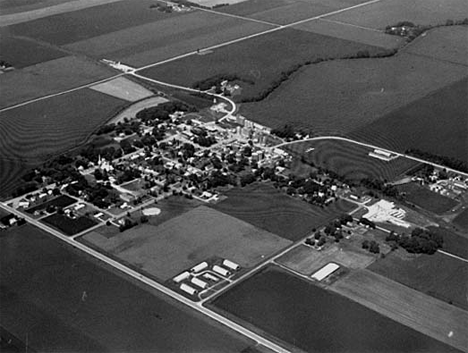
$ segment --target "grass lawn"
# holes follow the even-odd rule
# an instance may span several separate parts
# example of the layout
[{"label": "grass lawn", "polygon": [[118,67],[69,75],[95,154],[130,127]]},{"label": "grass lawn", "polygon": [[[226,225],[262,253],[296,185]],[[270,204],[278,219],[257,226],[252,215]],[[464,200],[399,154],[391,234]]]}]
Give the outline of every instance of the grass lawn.
[{"label": "grass lawn", "polygon": [[41,219],[41,221],[53,227],[58,229],[68,236],[71,236],[79,233],[97,224],[97,222],[90,218],[85,216],[81,216],[76,218],[77,219],[72,219],[67,216],[56,213],[52,215],[45,218]]},{"label": "grass lawn", "polygon": [[459,214],[453,221],[454,224],[466,230],[468,230],[468,208],[467,208]]},{"label": "grass lawn", "polygon": [[94,232],[85,235],[80,240],[136,267],[162,281],[169,279],[186,269],[215,256],[232,260],[245,268],[251,267],[262,261],[263,257],[274,253],[287,246],[290,242],[235,218],[229,216],[205,206],[201,206],[156,226],[147,224],[133,228],[109,238]]},{"label": "grass lawn", "polygon": [[76,199],[70,197],[66,195],[61,195],[51,200],[36,206],[30,208],[25,211],[31,214],[38,210],[44,210],[50,205],[54,205],[52,206],[64,208],[76,202]]},{"label": "grass lawn", "polygon": [[420,207],[429,211],[438,214],[442,214],[448,211],[457,205],[459,203],[453,199],[432,191],[427,188],[418,185],[414,183],[410,183],[398,187],[399,191],[406,192],[405,200]]},{"label": "grass lawn", "polygon": [[324,225],[333,219],[341,215],[354,209],[354,205],[341,200],[329,206],[322,208],[307,203],[287,195],[277,190],[269,184],[261,183],[255,183],[243,188],[234,188],[226,193],[227,199],[211,206],[217,210],[243,220],[255,226],[276,234],[286,239],[294,241],[306,236],[312,232],[312,229]]},{"label": "grass lawn", "polygon": [[418,163],[405,158],[398,158],[387,162],[367,155],[374,150],[351,142],[330,139],[306,142],[302,142],[284,147],[286,150],[299,157],[304,156],[307,161],[311,162],[315,165],[325,168],[345,177],[349,180],[358,181],[364,178],[375,178],[383,180],[391,181],[403,174]]},{"label": "grass lawn", "polygon": [[468,264],[459,260],[437,252],[433,255],[412,255],[405,253],[405,250],[400,249],[387,255],[384,259],[380,259],[367,268],[374,272],[448,303],[452,303],[456,306],[468,310],[468,304],[466,296],[468,289],[466,278],[468,278]]}]

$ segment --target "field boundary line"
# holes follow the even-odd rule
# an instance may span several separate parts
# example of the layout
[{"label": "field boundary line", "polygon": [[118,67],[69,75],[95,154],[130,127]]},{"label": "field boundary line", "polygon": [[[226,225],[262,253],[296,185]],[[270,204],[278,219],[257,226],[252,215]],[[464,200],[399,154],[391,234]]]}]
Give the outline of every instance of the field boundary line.
[{"label": "field boundary line", "polygon": [[468,67],[468,63],[466,64],[465,64],[459,62],[455,62],[450,60],[439,58],[432,56],[420,53],[416,53],[411,51],[411,47],[409,46],[406,47],[410,49],[406,49],[405,51],[405,54],[416,56],[424,58],[435,61],[437,61],[459,66]]},{"label": "field boundary line", "polygon": [[468,263],[468,259],[466,259],[462,257],[452,254],[443,250],[439,250],[441,249],[437,250],[437,252],[438,252],[445,255],[459,260],[464,262]]},{"label": "field boundary line", "polygon": [[150,64],[146,65],[136,69],[135,71],[139,71],[154,67],[199,53],[201,51],[207,51],[216,49],[243,41],[260,36],[272,33],[281,30],[293,27],[300,24],[315,20],[320,19],[324,17],[333,15],[350,10],[368,5],[382,1],[383,0],[371,0],[366,2],[346,8],[341,9],[330,12],[294,22],[289,24],[284,25],[260,32],[249,35],[218,44],[187,53],[171,58]]},{"label": "field boundary line", "polygon": [[381,30],[375,29],[373,28],[365,27],[344,22],[340,21],[333,20],[324,18],[322,18],[318,20],[321,21],[333,23],[357,28],[370,31],[381,33],[385,33]]},{"label": "field boundary line", "polygon": [[98,84],[106,82],[125,75],[124,73],[122,73],[97,81],[86,84],[73,88],[63,91],[36,98],[20,103],[0,109],[0,113],[24,106],[33,103],[43,100],[63,95],[82,89],[91,87]]}]

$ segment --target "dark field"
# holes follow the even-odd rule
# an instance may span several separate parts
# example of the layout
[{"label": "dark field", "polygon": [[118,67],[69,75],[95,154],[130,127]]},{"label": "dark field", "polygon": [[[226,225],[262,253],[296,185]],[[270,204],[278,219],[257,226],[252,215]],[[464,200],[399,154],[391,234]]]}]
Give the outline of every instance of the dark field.
[{"label": "dark field", "polygon": [[17,70],[0,75],[0,87],[10,87],[6,90],[2,88],[2,98],[0,102],[0,108],[4,108],[33,99],[64,91],[69,89],[74,88],[103,79],[111,77],[115,72],[107,67],[92,62],[85,59],[72,56],[67,56],[25,68],[21,70]]},{"label": "dark field", "polygon": [[68,206],[76,202],[76,199],[70,197],[65,195],[60,196],[44,203],[28,209],[25,211],[32,214],[33,213],[37,210],[42,210],[46,209],[49,205],[52,205],[56,207],[60,207],[63,208]]},{"label": "dark field", "polygon": [[428,227],[433,232],[442,235],[444,242],[442,249],[443,250],[452,254],[468,259],[468,238],[458,235],[444,228],[440,227]]},{"label": "dark field", "polygon": [[[425,97],[400,108],[367,125],[353,131],[349,134],[360,139],[403,151],[409,148],[415,148],[437,154],[457,158],[464,161],[468,161],[468,108],[468,79],[464,78],[432,93]],[[466,67],[465,74],[459,77],[466,77]]]},{"label": "dark field", "polygon": [[447,352],[457,351],[442,343],[398,323],[337,294],[330,292],[276,268],[270,267],[231,289],[214,300],[213,306],[248,323],[269,334],[309,352]]},{"label": "dark field", "polygon": [[209,352],[240,352],[252,343],[246,339],[214,324],[200,315],[190,311],[157,292],[114,272],[103,265],[76,252],[38,229],[28,226],[23,226],[3,233],[0,242],[2,251],[0,279],[2,285],[0,289],[0,324],[17,337],[23,340],[28,336],[29,345],[36,351],[59,352],[105,352],[182,352],[186,351]]},{"label": "dark field", "polygon": [[67,149],[75,147],[83,143],[88,135],[101,124],[107,120],[124,102],[116,98],[87,89],[77,91],[27,105],[0,113],[0,178],[0,194],[3,194],[15,184],[22,173],[26,172],[24,166],[38,164],[45,159]]},{"label": "dark field", "polygon": [[260,183],[256,183],[242,188],[236,188],[227,192],[227,199],[212,206],[217,210],[232,216],[238,218],[255,226],[276,234],[284,238],[295,241],[310,234],[314,228],[324,225],[331,220],[341,215],[354,209],[354,205],[341,200],[325,208],[321,208],[293,198],[283,193],[278,191],[271,185]]},{"label": "dark field", "polygon": [[[47,47],[36,42],[19,38],[15,38],[3,33],[5,31],[0,31],[0,51],[2,59],[10,64],[17,69],[66,56],[69,54],[56,49]],[[34,56],[30,54],[34,52]]]},{"label": "dark field", "polygon": [[[361,50],[367,50],[372,53],[381,50],[376,47],[293,29],[286,29],[257,37],[214,50],[211,54],[189,57],[142,71],[142,75],[167,82],[183,85],[191,85],[196,82],[220,74],[235,74],[254,81],[254,84],[240,84],[243,88],[242,94],[236,98],[242,98],[255,96],[266,89],[275,79],[279,78],[281,72],[286,70],[297,64],[301,64],[308,60],[313,60],[317,58],[341,57],[347,55],[355,54]],[[307,99],[311,100],[310,91],[307,88]],[[292,108],[283,106],[283,110]],[[287,121],[283,116],[283,123]]]},{"label": "dark field", "polygon": [[84,216],[77,217],[76,219],[72,219],[64,215],[58,214],[57,213],[52,215],[45,218],[41,219],[42,222],[47,224],[61,231],[66,235],[71,236],[79,233],[87,229],[92,227],[98,223],[94,220]]},{"label": "dark field", "polygon": [[454,207],[458,204],[455,200],[448,197],[432,191],[427,188],[418,185],[414,183],[410,183],[398,187],[398,190],[401,191],[406,192],[405,200],[422,208],[431,212],[438,214],[442,214],[448,211]]},{"label": "dark field", "polygon": [[[400,176],[419,163],[405,158],[398,158],[387,162],[367,155],[374,150],[373,149],[349,142],[329,139],[294,144],[284,147],[287,151],[298,157],[304,156],[306,161],[314,163],[314,165],[325,168],[345,177],[349,180],[358,181],[364,178],[374,178],[391,181]],[[313,151],[306,152],[309,148],[315,148]]]},{"label": "dark field", "polygon": [[390,149],[401,151],[413,147],[460,158],[466,156],[467,116],[467,80],[459,81],[468,74],[465,67],[403,53],[383,59],[368,59],[342,60],[312,65],[299,71],[267,98],[260,102],[240,105],[240,113],[248,118],[271,127],[282,126],[287,123],[297,128],[305,129],[315,135],[344,135]]},{"label": "dark field", "polygon": [[[117,2],[60,14],[10,26],[10,30],[14,34],[33,38],[58,45],[62,45],[117,31],[174,16],[155,10],[148,8],[156,2],[149,0],[140,0],[138,1],[128,0]],[[56,28],[60,28],[59,32]]]},{"label": "dark field", "polygon": [[462,261],[437,252],[433,255],[421,255],[409,257],[408,255],[398,255],[404,250],[398,250],[377,261],[370,265],[367,269],[436,298],[454,305],[463,309],[468,310],[468,302],[466,297],[468,290],[468,284],[466,280],[468,277],[468,264]]},{"label": "dark field", "polygon": [[467,208],[458,215],[453,221],[453,223],[457,226],[462,228],[466,230],[468,230],[468,208]]}]

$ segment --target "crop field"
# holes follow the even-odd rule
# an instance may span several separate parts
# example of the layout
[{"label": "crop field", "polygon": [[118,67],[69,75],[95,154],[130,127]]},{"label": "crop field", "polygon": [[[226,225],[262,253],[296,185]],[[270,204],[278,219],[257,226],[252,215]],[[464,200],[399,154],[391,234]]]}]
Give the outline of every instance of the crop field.
[{"label": "crop field", "polygon": [[133,228],[110,238],[94,233],[84,235],[81,240],[98,248],[164,281],[193,266],[214,256],[230,259],[245,268],[251,267],[261,261],[263,257],[272,254],[287,246],[290,242],[275,235],[257,228],[244,222],[204,206],[199,207],[163,223],[158,226],[146,225]]},{"label": "crop field", "polygon": [[380,1],[361,7],[330,16],[329,19],[375,29],[383,29],[388,25],[393,25],[404,20],[423,25],[436,24],[444,23],[448,20],[464,20],[468,11],[468,3],[464,0],[416,0],[412,1],[400,0],[394,0],[392,1]]},{"label": "crop field", "polygon": [[[323,167],[347,178],[348,180],[357,181],[364,178],[375,178],[383,180],[391,181],[400,176],[419,163],[408,159],[399,157],[388,162],[369,156],[368,153],[373,151],[373,149],[350,142],[337,140],[327,139],[329,140],[322,140],[302,142],[286,146],[283,148],[293,155],[303,157],[317,166]],[[307,153],[310,148],[315,148]]]},{"label": "crop field", "polygon": [[[237,285],[215,299],[211,305],[223,313],[258,331],[264,332],[308,352],[376,352],[384,350],[390,352],[410,351],[415,352],[456,352],[451,347],[394,321],[342,296],[324,289],[310,282],[297,277],[275,267],[269,267]],[[334,283],[341,283],[342,279]]]},{"label": "crop field", "polygon": [[[236,97],[236,99],[256,96],[267,89],[273,81],[279,78],[281,72],[290,69],[295,65],[319,58],[332,58],[355,54],[359,51],[367,50],[371,53],[380,52],[380,48],[303,31],[288,28],[257,37],[214,50],[211,54],[192,56],[141,71],[142,75],[167,82],[189,86],[198,81],[220,74],[236,74],[243,78],[252,80],[254,84],[243,84],[242,94]],[[287,116],[293,115],[298,108],[298,102],[301,96],[307,96],[307,101],[314,101],[313,88],[308,81],[306,87],[300,87],[296,90],[288,92],[296,99],[294,105],[287,101],[288,107],[282,106],[278,113],[285,122]],[[267,102],[268,107],[282,104],[266,98],[262,103],[251,103],[252,108],[259,106],[249,117],[254,119],[265,106],[263,102]],[[271,110],[262,114],[276,115]],[[300,102],[299,107],[306,102]],[[340,75],[336,71],[335,76]],[[247,114],[249,111],[241,111]]]},{"label": "crop field", "polygon": [[60,92],[64,90],[81,86],[98,80],[107,78],[113,76],[113,71],[108,68],[74,56],[67,56],[32,66],[19,70],[0,75],[0,87],[9,87],[9,90],[2,90],[2,99],[0,103],[0,108],[4,108],[36,98]]},{"label": "crop field", "polygon": [[318,251],[306,245],[301,245],[291,250],[276,260],[275,261],[293,270],[305,275],[310,275],[324,266],[329,262],[333,262],[345,267],[354,269],[365,268],[375,260],[375,257],[368,253],[355,251],[348,249],[342,252],[342,245],[334,244],[320,251]]},{"label": "crop field", "polygon": [[[0,49],[2,60],[6,61],[16,69],[17,69],[56,59],[68,55],[68,54],[57,49],[48,47],[39,43],[21,38],[12,37],[5,33],[5,31],[0,31]],[[30,54],[34,52],[34,56]]]},{"label": "crop field", "polygon": [[442,227],[435,227],[433,226],[428,228],[434,233],[442,235],[444,242],[442,249],[443,250],[452,254],[468,259],[468,238],[458,235],[447,229]]},{"label": "crop field", "polygon": [[467,208],[458,215],[453,221],[454,224],[466,230],[468,230],[468,208]]},{"label": "crop field", "polygon": [[468,36],[468,26],[452,26],[433,29],[427,33],[423,40],[417,40],[408,47],[407,52],[419,55],[423,55],[432,57],[438,60],[448,61],[449,62],[468,66],[468,60],[467,56],[468,46],[466,39]]},{"label": "crop field", "polygon": [[104,58],[116,60],[138,67],[167,59],[245,36],[272,28],[272,26],[264,24],[241,19],[228,17],[210,12],[192,11],[179,16],[172,17],[165,19],[98,36],[66,45],[67,49],[84,53],[97,58]]},{"label": "crop field", "polygon": [[[384,315],[404,325],[460,350],[466,350],[468,343],[468,338],[465,333],[468,322],[468,312],[444,302],[438,300],[367,270],[357,270],[331,285],[330,289],[342,295]],[[430,349],[434,351],[439,349]]]},{"label": "crop field", "polygon": [[[427,117],[420,112],[408,122],[399,121],[385,124],[385,129],[374,132],[370,132],[369,124],[376,121],[381,125],[391,119],[386,114],[410,104],[439,89],[456,82],[467,75],[465,67],[437,61],[429,58],[420,57],[402,52],[394,57],[379,59],[338,60],[309,66],[299,71],[263,101],[241,105],[240,112],[248,118],[271,127],[279,127],[287,123],[298,128],[309,130],[314,134],[344,135],[356,131],[365,130],[358,136],[365,141],[372,140],[375,144],[390,148],[401,145],[400,141],[408,143],[413,141],[417,135],[426,138],[425,134],[421,134],[415,128],[432,129],[432,119],[436,126],[445,127],[441,130],[434,128],[435,134],[455,134],[458,142],[460,133],[452,129],[445,133],[446,130],[456,125],[458,129],[463,130],[462,121],[465,117],[455,116],[448,121],[441,120],[436,124],[436,118]],[[437,111],[460,109],[459,115],[464,108],[452,108],[443,104]],[[435,144],[429,135],[426,144]]]},{"label": "crop field", "polygon": [[325,18],[303,23],[292,27],[292,28],[337,38],[356,42],[364,44],[371,45],[388,49],[398,48],[403,43],[403,39],[400,37],[386,34],[381,31],[371,30],[364,28],[352,26],[340,22],[330,21]]},{"label": "crop field", "polygon": [[422,208],[434,213],[438,214],[442,214],[448,211],[457,205],[459,203],[453,199],[435,192],[431,191],[427,188],[418,185],[414,183],[410,183],[398,187],[399,191],[406,192],[405,200]]},{"label": "crop field", "polygon": [[0,260],[0,276],[1,326],[24,341],[28,337],[29,349],[39,352],[155,352],[182,352],[188,349],[200,352],[222,352],[237,353],[255,343],[211,321],[204,316],[186,308],[147,286],[107,267],[101,262],[79,253],[37,228],[26,225],[3,232],[0,242],[2,253]]},{"label": "crop field", "polygon": [[[129,0],[115,2],[68,12],[42,18],[27,22],[9,26],[10,31],[14,34],[32,38],[59,46],[83,40],[151,22],[167,18],[179,16],[172,14],[167,14],[157,10],[150,9],[150,5],[156,3],[151,0],[141,0],[137,1]],[[55,30],[60,27],[60,31]]]},{"label": "crop field", "polygon": [[45,158],[81,144],[91,132],[110,117],[124,102],[118,99],[87,89],[77,91],[27,105],[0,113],[0,172],[0,194],[18,180],[21,174],[26,172],[24,166],[41,163]]},{"label": "crop field", "polygon": [[13,13],[29,11],[40,8],[56,5],[61,3],[73,1],[74,0],[2,0],[0,3],[0,10],[2,14],[6,14]]},{"label": "crop field", "polygon": [[436,253],[433,255],[412,255],[404,253],[404,250],[400,249],[378,260],[368,267],[369,270],[397,282],[438,299],[446,303],[450,303],[457,307],[468,310],[468,302],[466,296],[468,292],[468,284],[466,280],[468,277],[468,264],[462,261],[440,253]]},{"label": "crop field", "polygon": [[[415,148],[437,154],[456,158],[468,162],[468,142],[466,138],[468,134],[468,99],[468,79],[464,78],[438,90],[422,98],[385,115],[366,126],[356,129],[349,134],[353,137],[396,150],[403,151],[410,148]],[[464,73],[459,77],[466,77],[466,67]],[[427,72],[425,75],[431,76]]]},{"label": "crop field", "polygon": [[97,223],[96,221],[90,218],[83,216],[77,217],[76,219],[72,219],[64,215],[58,214],[57,213],[52,215],[45,218],[41,219],[41,221],[59,230],[65,234],[69,236],[75,235],[88,229],[96,225]]},{"label": "crop field", "polygon": [[242,188],[234,188],[226,193],[227,199],[211,206],[217,210],[247,222],[255,226],[276,234],[286,239],[295,241],[310,234],[314,228],[324,225],[331,220],[354,209],[354,205],[345,201],[338,201],[323,209],[294,198],[276,190],[273,186],[260,183],[256,183]]},{"label": "crop field", "polygon": [[123,100],[132,102],[140,100],[148,97],[153,95],[153,93],[147,89],[128,79],[124,77],[119,77],[112,80],[89,87],[91,89]]}]

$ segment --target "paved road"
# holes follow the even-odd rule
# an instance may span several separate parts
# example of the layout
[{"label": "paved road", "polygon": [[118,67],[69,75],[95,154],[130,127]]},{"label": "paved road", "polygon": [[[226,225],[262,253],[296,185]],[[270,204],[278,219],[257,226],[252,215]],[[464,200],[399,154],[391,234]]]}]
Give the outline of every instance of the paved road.
[{"label": "paved road", "polygon": [[287,353],[289,351],[257,334],[234,322],[202,306],[201,303],[196,303],[152,280],[114,260],[109,258],[98,252],[72,239],[26,215],[0,202],[0,208],[24,218],[30,223],[74,247],[84,252],[93,257],[102,261],[116,269],[138,280],[159,291],[201,313],[237,332],[274,351],[280,353]]},{"label": "paved road", "polygon": [[428,164],[438,168],[442,168],[448,171],[454,172],[462,175],[468,178],[468,173],[463,172],[438,164],[434,163],[415,157],[402,153],[397,152],[384,148],[367,143],[356,141],[348,138],[336,136],[320,136],[306,139],[293,141],[289,142],[285,142],[272,147],[277,148],[295,144],[302,143],[310,141],[329,140],[337,140],[344,141],[352,143],[366,147],[374,149],[378,149],[380,150],[387,151],[398,156],[413,160],[418,162]]}]

